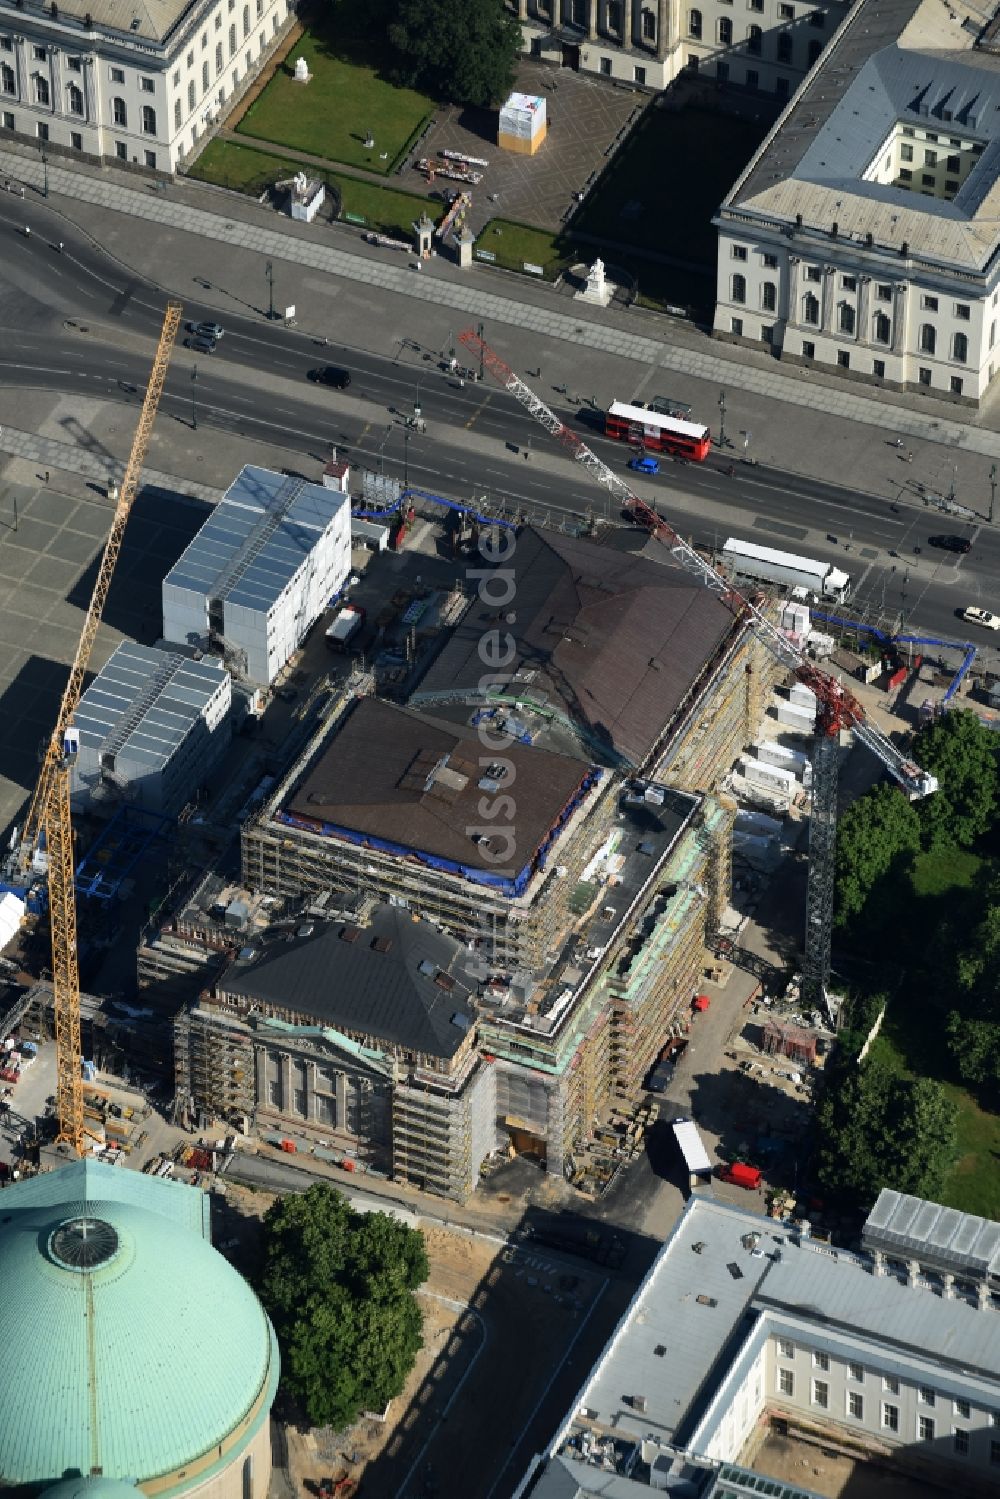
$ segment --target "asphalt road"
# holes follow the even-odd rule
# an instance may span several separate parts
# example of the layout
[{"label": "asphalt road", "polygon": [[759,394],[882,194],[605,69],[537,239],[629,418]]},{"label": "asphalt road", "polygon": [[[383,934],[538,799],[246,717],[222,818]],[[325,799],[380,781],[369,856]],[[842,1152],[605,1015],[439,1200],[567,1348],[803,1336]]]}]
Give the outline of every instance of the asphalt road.
[{"label": "asphalt road", "polygon": [[[268,441],[316,462],[336,443],[360,467],[377,468],[430,491],[465,497],[489,493],[516,506],[593,513],[616,521],[621,517],[609,494],[576,469],[529,414],[491,380],[461,383],[446,370],[445,349],[424,349],[402,338],[393,356],[318,341],[280,324],[261,324],[261,308],[248,305],[245,318],[205,303],[185,303],[186,318],[222,321],[227,333],[211,357],[178,347],[167,381],[160,416]],[[897,499],[892,501],[741,462],[739,452],[713,453],[704,465],[665,462],[656,478],[636,480],[636,490],[697,544],[720,545],[729,534],[836,562],[855,577],[855,601],[944,640],[966,639],[970,630],[956,617],[967,603],[1000,606],[995,580],[1000,576],[1000,534],[976,520],[951,521],[926,501],[900,461]],[[28,203],[0,224],[0,385],[72,393],[139,406],[162,316],[163,293],[99,250],[63,220],[56,232],[43,205]],[[543,386],[538,394],[613,468],[624,471],[622,446],[603,439],[599,413]],[[309,383],[308,372],[327,362],[344,366],[353,378],[345,394]],[[940,532],[968,536],[975,545],[965,557],[929,547],[929,537]],[[405,423],[419,405],[427,431],[411,433]],[[631,549],[642,538],[623,527],[614,544]],[[980,631],[975,643],[994,656],[994,637]]]}]

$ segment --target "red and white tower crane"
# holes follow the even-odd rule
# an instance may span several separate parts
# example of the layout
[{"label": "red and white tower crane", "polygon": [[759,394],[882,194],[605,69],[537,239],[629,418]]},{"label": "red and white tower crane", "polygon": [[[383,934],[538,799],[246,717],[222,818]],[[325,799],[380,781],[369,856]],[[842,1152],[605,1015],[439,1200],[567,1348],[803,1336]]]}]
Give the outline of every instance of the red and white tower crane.
[{"label": "red and white tower crane", "polygon": [[806,659],[801,650],[776,627],[759,606],[741,592],[682,537],[658,512],[633,493],[627,482],[597,457],[485,342],[475,329],[466,329],[458,337],[502,385],[629,513],[669,550],[676,563],[716,595],[783,665],[814,692],[818,704],[814,753],[803,979],[803,998],[811,1004],[824,1003],[829,982],[834,891],[834,861],[836,836],[839,738],[841,731],[849,728],[890,773],[911,801],[935,792],[938,781],[903,753],[867,715],[859,700],[838,681]]}]

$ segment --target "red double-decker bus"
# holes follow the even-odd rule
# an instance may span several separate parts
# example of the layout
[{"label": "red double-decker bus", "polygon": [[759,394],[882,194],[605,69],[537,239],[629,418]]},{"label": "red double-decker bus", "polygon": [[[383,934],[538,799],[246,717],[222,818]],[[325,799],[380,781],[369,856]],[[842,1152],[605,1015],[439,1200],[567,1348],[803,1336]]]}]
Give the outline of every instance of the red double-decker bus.
[{"label": "red double-decker bus", "polygon": [[605,432],[608,437],[628,443],[638,449],[650,452],[664,452],[698,462],[704,461],[710,450],[711,440],[709,429],[701,424],[660,413],[649,408],[615,401],[606,412]]}]

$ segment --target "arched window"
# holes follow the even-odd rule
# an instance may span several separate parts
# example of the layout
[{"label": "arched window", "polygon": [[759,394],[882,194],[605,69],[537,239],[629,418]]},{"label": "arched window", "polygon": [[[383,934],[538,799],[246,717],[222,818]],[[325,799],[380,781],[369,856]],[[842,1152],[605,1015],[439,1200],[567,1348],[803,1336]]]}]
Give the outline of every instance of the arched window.
[{"label": "arched window", "polygon": [[856,314],[854,306],[846,302],[842,302],[839,309],[839,327],[841,332],[852,335],[855,331],[856,321]]},{"label": "arched window", "polygon": [[2,64],[0,67],[0,89],[3,93],[12,95],[16,93],[16,77],[13,67],[7,64]]},{"label": "arched window", "polygon": [[803,321],[808,324],[814,325],[818,325],[819,321],[820,305],[817,297],[813,293],[809,292],[805,296],[803,304]]},{"label": "arched window", "polygon": [[751,25],[748,29],[748,40],[747,42],[748,50],[751,54],[760,55],[762,48],[762,28],[758,25]]},{"label": "arched window", "polygon": [[891,341],[891,323],[887,314],[880,312],[875,315],[874,322],[874,339],[877,344],[888,345]]},{"label": "arched window", "polygon": [[768,281],[763,283],[761,290],[762,296],[762,310],[769,312],[775,312],[777,305],[777,289],[775,283]]},{"label": "arched window", "polygon": [[188,104],[189,110],[194,110],[196,101],[196,85],[192,79],[188,85]]},{"label": "arched window", "polygon": [[792,62],[792,57],[793,43],[791,34],[787,32],[780,32],[778,36],[777,49],[777,57],[779,62],[786,64]]},{"label": "arched window", "polygon": [[221,42],[216,46],[215,53],[215,59],[216,77],[223,70],[223,47]]},{"label": "arched window", "polygon": [[703,32],[703,24],[701,11],[697,9],[692,9],[689,13],[689,34],[692,38],[701,39]]},{"label": "arched window", "polygon": [[959,332],[953,336],[952,357],[955,362],[966,363],[968,356],[968,338],[965,333]]},{"label": "arched window", "polygon": [[210,83],[209,74],[209,65],[207,61],[203,63],[202,70],[202,85],[203,91],[207,91]]},{"label": "arched window", "polygon": [[34,87],[35,101],[37,104],[47,106],[50,102],[50,90],[48,80],[40,75],[36,75],[34,79]]},{"label": "arched window", "polygon": [[180,99],[176,99],[174,105],[174,124],[175,130],[180,130],[182,121],[182,104]]},{"label": "arched window", "polygon": [[731,299],[733,303],[744,304],[746,300],[746,280],[743,274],[737,273],[732,276],[731,289]]},{"label": "arched window", "polygon": [[232,58],[235,54],[237,47],[237,34],[235,25],[231,25],[229,29],[229,57]]},{"label": "arched window", "polygon": [[733,29],[733,24],[731,20],[727,18],[723,18],[718,21],[718,40],[720,45],[724,46],[728,46],[732,44]]},{"label": "arched window", "polygon": [[932,355],[936,352],[936,330],[934,326],[929,324],[925,324],[920,326],[919,337],[919,348],[921,352]]},{"label": "arched window", "polygon": [[243,35],[245,39],[248,36],[250,31],[250,10],[248,5],[245,5],[243,11]]},{"label": "arched window", "polygon": [[813,66],[818,59],[823,49],[823,43],[817,39],[809,42],[808,55],[808,66]]},{"label": "arched window", "polygon": [[81,116],[84,114],[84,96],[82,91],[76,84],[70,84],[68,90],[68,104],[69,112],[74,115]]},{"label": "arched window", "polygon": [[156,134],[156,114],[155,110],[152,106],[146,105],[142,107],[142,129],[143,133],[154,135]]},{"label": "arched window", "polygon": [[127,127],[127,110],[125,101],[120,97],[116,97],[112,99],[113,122],[116,126]]}]

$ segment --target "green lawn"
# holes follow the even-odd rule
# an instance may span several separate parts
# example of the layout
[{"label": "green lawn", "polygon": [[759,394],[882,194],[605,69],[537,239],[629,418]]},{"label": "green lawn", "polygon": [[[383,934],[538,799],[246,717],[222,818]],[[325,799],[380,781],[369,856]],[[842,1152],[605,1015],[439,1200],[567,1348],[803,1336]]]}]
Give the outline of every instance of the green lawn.
[{"label": "green lawn", "polygon": [[[192,177],[256,196],[276,180],[293,175],[297,167],[294,161],[230,141],[215,140],[209,143],[190,170]],[[412,238],[412,223],[429,204],[424,198],[361,181],[346,174],[319,173],[329,185],[340,191],[343,214],[362,215],[370,227],[391,235]],[[442,206],[434,202],[430,207],[432,218]]]},{"label": "green lawn", "polygon": [[507,269],[521,271],[525,262],[542,266],[547,280],[554,280],[567,264],[568,252],[560,236],[527,226],[500,219],[492,219],[484,228],[475,243],[475,250],[484,252],[496,258],[492,263]]},{"label": "green lawn", "polygon": [[710,219],[767,132],[769,122],[743,119],[692,108],[674,112],[651,107],[620,154],[616,156],[572,225],[579,232],[715,269],[717,236]]},{"label": "green lawn", "polygon": [[[258,99],[250,107],[237,128],[241,134],[382,174],[391,172],[435,107],[432,100],[418,92],[393,86],[380,75],[382,57],[369,37],[359,32],[346,5],[330,5],[321,29],[308,29]],[[313,76],[307,85],[293,82],[294,62],[304,56]],[[371,148],[364,146],[367,131],[375,141]]]},{"label": "green lawn", "polygon": [[883,900],[881,912],[885,922],[880,939],[872,933],[873,942],[891,945],[893,929],[906,946],[901,958],[906,974],[889,1007],[882,1030],[870,1054],[895,1072],[938,1079],[957,1106],[959,1154],[941,1195],[946,1206],[1000,1220],[1000,1117],[981,1108],[973,1095],[954,1081],[949,1056],[943,1045],[941,1029],[947,1005],[941,1006],[938,995],[928,992],[922,967],[942,914],[960,920],[965,907],[972,922],[988,881],[991,861],[971,850],[949,848],[920,853],[913,863],[909,881],[900,881],[892,899]]}]

